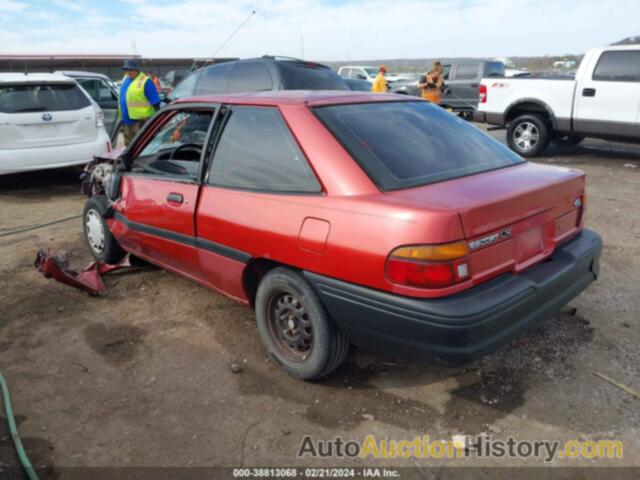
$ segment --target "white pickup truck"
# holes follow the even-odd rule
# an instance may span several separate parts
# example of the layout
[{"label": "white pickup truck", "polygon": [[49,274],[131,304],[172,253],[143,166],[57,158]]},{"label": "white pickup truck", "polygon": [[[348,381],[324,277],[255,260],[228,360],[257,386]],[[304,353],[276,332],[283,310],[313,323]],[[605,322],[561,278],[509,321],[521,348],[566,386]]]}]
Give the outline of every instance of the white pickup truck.
[{"label": "white pickup truck", "polygon": [[578,144],[584,137],[591,137],[630,142],[640,142],[640,45],[597,48],[589,50],[584,57],[574,79],[534,78],[483,79],[479,87],[480,101],[474,120],[507,128],[507,140],[511,149],[523,156],[535,156],[541,154],[552,141],[567,145]]}]

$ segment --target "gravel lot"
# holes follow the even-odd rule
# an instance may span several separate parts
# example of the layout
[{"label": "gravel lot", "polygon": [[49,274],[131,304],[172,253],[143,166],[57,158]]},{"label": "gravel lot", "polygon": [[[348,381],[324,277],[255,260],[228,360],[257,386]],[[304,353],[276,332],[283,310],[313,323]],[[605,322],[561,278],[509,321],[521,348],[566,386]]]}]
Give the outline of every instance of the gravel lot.
[{"label": "gravel lot", "polygon": [[[640,466],[640,400],[594,375],[597,370],[640,392],[640,212],[640,147],[588,140],[583,146],[568,150],[553,150],[537,161],[582,169],[587,172],[589,201],[586,224],[602,234],[605,242],[600,279],[570,305],[578,310],[557,315],[497,353],[461,369],[427,365],[353,348],[345,365],[327,379],[312,385],[291,379],[268,361],[259,341],[251,310],[164,271],[148,268],[107,277],[109,291],[97,298],[42,278],[32,266],[37,249],[42,247],[68,251],[73,265],[80,269],[91,260],[83,242],[79,219],[16,235],[2,236],[4,232],[81,213],[85,198],[78,193],[76,174],[65,170],[0,177],[0,368],[9,382],[21,435],[34,464],[48,466],[42,478],[66,478],[73,472],[64,467],[102,466],[288,466],[295,465],[496,466],[540,466],[540,459],[404,460],[332,460],[295,458],[303,435],[321,439],[362,440],[367,434],[402,439],[427,434],[436,439],[486,432],[496,438],[561,440],[618,439],[625,441],[623,460],[557,460],[555,466]],[[0,421],[0,466],[17,465],[3,417]],[[423,470],[420,478],[450,478],[452,470]],[[529,478],[529,470],[513,471],[508,478]],[[232,372],[231,363],[238,363],[240,372]]]}]

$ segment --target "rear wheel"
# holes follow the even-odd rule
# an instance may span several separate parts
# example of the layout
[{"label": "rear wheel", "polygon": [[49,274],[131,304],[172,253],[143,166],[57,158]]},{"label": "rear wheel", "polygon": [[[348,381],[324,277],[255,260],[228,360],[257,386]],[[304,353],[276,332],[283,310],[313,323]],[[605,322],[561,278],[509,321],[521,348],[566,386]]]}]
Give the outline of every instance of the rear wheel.
[{"label": "rear wheel", "polygon": [[103,197],[92,197],[86,202],[83,213],[83,228],[87,245],[91,253],[96,260],[107,263],[115,263],[122,259],[125,253],[111,233],[105,220],[104,215],[107,210],[107,200]]},{"label": "rear wheel", "polygon": [[271,357],[286,371],[295,377],[305,380],[313,380],[323,377],[335,369],[344,361],[349,347],[348,339],[340,332],[326,312],[318,297],[303,277],[291,269],[280,267],[268,273],[261,281],[256,296],[256,314],[258,330],[262,340]]},{"label": "rear wheel", "polygon": [[507,140],[510,148],[522,156],[529,157],[540,155],[548,146],[550,139],[550,135],[549,128],[546,121],[540,116],[535,114],[526,114],[518,117],[511,121],[507,133]]}]

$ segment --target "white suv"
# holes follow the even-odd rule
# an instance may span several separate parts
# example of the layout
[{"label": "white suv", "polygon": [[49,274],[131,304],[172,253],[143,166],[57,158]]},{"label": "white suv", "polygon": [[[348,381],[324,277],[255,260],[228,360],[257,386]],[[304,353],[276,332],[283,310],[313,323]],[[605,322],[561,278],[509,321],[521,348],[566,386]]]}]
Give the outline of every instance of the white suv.
[{"label": "white suv", "polygon": [[0,175],[20,172],[85,164],[92,160],[94,155],[100,155],[111,149],[110,139],[105,130],[103,113],[97,105],[89,96],[74,80],[60,74],[36,73],[32,74],[12,73],[0,73]]}]

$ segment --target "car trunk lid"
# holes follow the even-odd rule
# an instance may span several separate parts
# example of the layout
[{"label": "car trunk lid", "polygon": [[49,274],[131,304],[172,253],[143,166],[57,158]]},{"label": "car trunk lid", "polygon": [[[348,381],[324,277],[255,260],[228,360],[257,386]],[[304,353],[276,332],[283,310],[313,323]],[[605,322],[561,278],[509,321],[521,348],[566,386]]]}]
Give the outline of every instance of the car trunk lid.
[{"label": "car trunk lid", "polygon": [[577,232],[581,226],[584,189],[584,174],[576,170],[526,163],[515,166],[430,185],[387,193],[420,204],[446,207],[457,211],[470,252],[469,258],[473,280],[479,281],[504,271],[521,271],[551,255],[557,246]]}]

